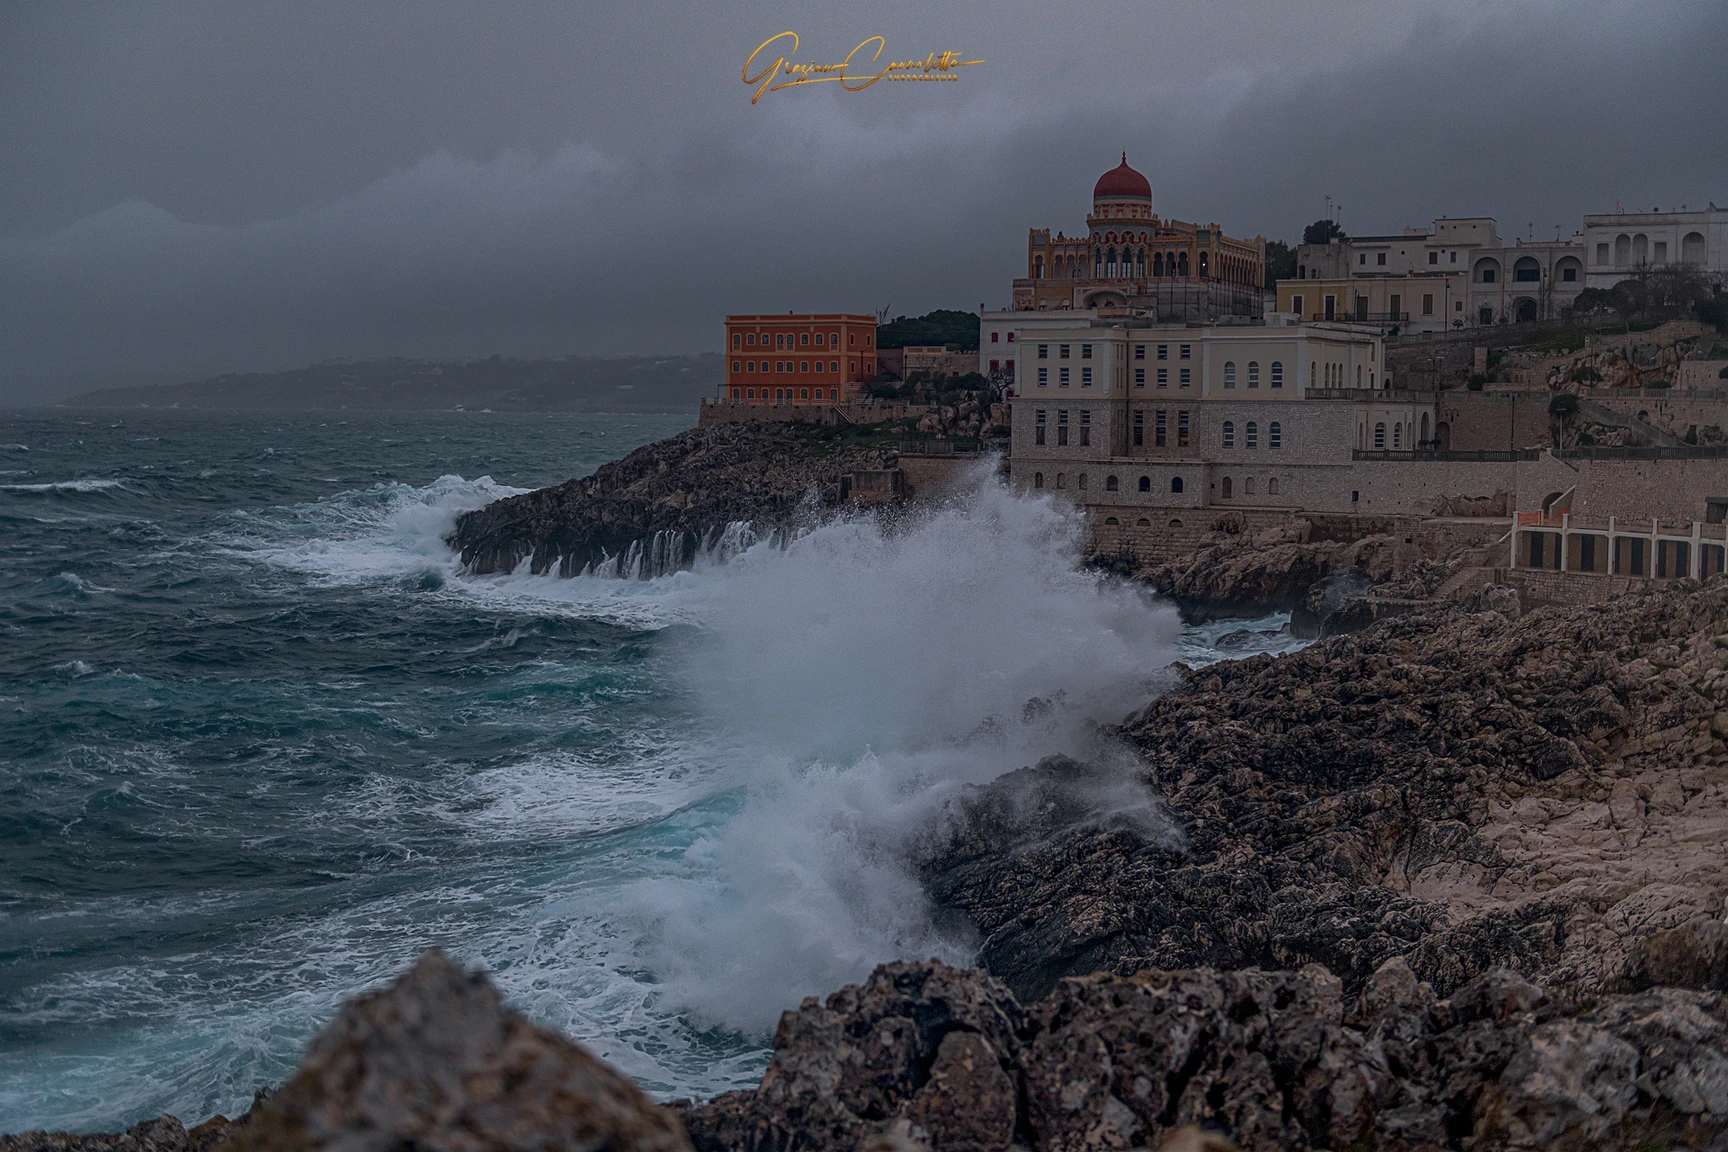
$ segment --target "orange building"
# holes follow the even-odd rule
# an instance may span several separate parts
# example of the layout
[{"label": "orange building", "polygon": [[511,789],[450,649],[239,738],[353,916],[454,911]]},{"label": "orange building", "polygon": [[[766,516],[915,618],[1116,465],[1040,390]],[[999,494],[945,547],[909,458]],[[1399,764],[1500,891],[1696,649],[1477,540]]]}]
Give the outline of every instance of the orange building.
[{"label": "orange building", "polygon": [[726,319],[727,367],[724,396],[736,403],[812,405],[849,402],[860,398],[864,383],[876,376],[875,315],[790,313],[783,315],[728,315]]}]

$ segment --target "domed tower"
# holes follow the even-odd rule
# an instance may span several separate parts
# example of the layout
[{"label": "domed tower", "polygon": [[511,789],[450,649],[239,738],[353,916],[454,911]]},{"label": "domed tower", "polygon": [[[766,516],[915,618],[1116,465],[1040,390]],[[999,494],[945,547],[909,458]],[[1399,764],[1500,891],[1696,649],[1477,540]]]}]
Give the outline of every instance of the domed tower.
[{"label": "domed tower", "polygon": [[1147,177],[1127,164],[1125,151],[1119,166],[1103,174],[1094,185],[1093,208],[1088,221],[1125,219],[1148,220],[1152,217],[1152,191]]},{"label": "domed tower", "polygon": [[1152,191],[1147,177],[1127,164],[1125,151],[1119,166],[1103,174],[1095,184],[1092,211],[1088,216],[1090,259],[1082,262],[1090,265],[1091,278],[1110,280],[1144,278],[1148,270],[1148,241],[1156,236],[1156,225],[1152,210]]}]

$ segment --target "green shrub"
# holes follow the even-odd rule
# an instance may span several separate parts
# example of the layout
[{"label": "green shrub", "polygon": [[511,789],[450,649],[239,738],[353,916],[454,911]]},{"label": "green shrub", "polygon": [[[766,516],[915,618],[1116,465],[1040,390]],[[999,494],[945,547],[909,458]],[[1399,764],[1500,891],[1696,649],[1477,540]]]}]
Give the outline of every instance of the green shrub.
[{"label": "green shrub", "polygon": [[1487,375],[1483,373],[1475,373],[1470,375],[1467,381],[1467,390],[1475,392],[1482,392],[1487,381]]}]

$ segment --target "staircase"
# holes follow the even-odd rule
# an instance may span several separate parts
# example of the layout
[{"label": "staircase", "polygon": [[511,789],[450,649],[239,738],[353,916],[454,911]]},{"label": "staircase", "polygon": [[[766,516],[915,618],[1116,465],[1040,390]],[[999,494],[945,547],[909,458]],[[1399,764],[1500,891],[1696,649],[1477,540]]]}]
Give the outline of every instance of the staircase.
[{"label": "staircase", "polygon": [[1579,409],[1579,415],[1606,426],[1626,429],[1646,438],[1656,445],[1667,447],[1679,447],[1684,444],[1679,438],[1637,418],[1615,411],[1596,401],[1581,398]]}]

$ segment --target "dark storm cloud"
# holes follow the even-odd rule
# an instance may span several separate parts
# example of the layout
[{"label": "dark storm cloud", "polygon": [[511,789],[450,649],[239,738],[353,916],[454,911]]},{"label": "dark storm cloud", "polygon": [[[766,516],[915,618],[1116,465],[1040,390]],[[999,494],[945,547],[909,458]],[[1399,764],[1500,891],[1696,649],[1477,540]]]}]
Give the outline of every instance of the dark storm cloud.
[{"label": "dark storm cloud", "polygon": [[[0,369],[12,391],[264,367],[342,356],[676,352],[712,348],[725,311],[1001,306],[1023,261],[1027,226],[1081,228],[1091,182],[1123,149],[1152,180],[1160,212],[1292,240],[1332,194],[1352,231],[1392,230],[1440,215],[1496,214],[1506,235],[1576,228],[1584,211],[1725,199],[1728,19],[1720,6],[1538,4],[1405,10],[1119,4],[1050,16],[1041,5],[990,4],[933,15],[924,7],[819,21],[766,8],[746,16],[659,7],[607,25],[572,7],[306,7],[237,19],[230,8],[84,8],[5,37],[0,180]],[[806,56],[829,58],[876,30],[905,52],[957,46],[988,60],[956,84],[772,93],[752,108],[737,72],[750,46],[789,23],[803,32]]]}]

